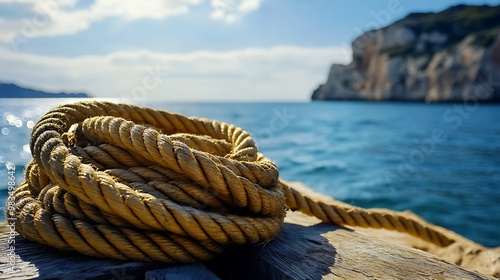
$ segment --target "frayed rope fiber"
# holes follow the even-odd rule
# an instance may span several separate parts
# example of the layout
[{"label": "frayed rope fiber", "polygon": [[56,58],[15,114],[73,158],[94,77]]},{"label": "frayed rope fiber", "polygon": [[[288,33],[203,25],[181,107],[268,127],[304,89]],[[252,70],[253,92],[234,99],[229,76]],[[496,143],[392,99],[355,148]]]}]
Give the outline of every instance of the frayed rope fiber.
[{"label": "frayed rope fiber", "polygon": [[327,222],[345,226],[379,228],[406,232],[414,236],[443,247],[456,241],[443,229],[430,224],[409,213],[378,209],[364,209],[340,203],[329,204],[314,200],[302,194],[280,179],[276,165],[259,152],[249,133],[231,124],[130,105],[93,101],[58,106],[46,113],[33,128],[30,143],[33,159],[26,167],[25,179],[8,199],[15,204],[14,212],[7,211],[8,218],[16,218],[16,230],[25,238],[63,250],[76,251],[89,256],[122,260],[155,261],[171,263],[187,263],[211,258],[229,246],[264,243],[273,239],[279,232],[287,209],[298,210]]}]

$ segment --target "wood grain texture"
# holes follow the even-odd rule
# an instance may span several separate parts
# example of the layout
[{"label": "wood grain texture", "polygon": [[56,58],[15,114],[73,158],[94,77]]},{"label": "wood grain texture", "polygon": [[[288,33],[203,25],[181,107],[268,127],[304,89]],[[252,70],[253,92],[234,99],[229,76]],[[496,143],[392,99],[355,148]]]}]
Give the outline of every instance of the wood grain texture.
[{"label": "wood grain texture", "polygon": [[167,268],[149,271],[146,274],[145,280],[188,280],[192,279],[207,280],[219,280],[221,279],[214,274],[205,266],[199,262],[198,263],[183,265],[175,266]]},{"label": "wood grain texture", "polygon": [[[214,274],[203,274],[206,279],[252,279],[489,279],[487,277],[439,259],[425,252],[402,245],[359,233],[346,228],[328,224],[319,223],[317,219],[299,213],[289,212],[280,233],[276,239],[266,244],[233,248],[211,261],[194,265],[200,269],[190,269],[191,266],[177,266],[162,272],[166,275],[172,274],[179,279],[194,279],[193,274],[201,276],[200,271],[207,269]],[[151,263],[127,262],[105,259],[96,259],[73,253],[61,252],[51,248],[30,242],[17,237],[15,245],[15,263],[14,272],[10,273],[10,267],[7,251],[8,233],[2,233],[0,237],[0,279],[31,279],[37,277],[41,279],[107,279],[144,279],[148,271],[166,268],[165,264]],[[164,279],[159,271],[148,276],[153,279]]]},{"label": "wood grain texture", "polygon": [[[129,262],[106,259],[98,259],[85,256],[75,253],[62,252],[52,248],[34,243],[18,237],[15,239],[15,243],[8,244],[9,238],[9,233],[2,233],[0,236],[0,279],[110,279],[118,279],[122,280],[143,279],[146,272],[150,270],[165,267],[165,264],[161,264],[134,262]],[[8,246],[9,245],[14,247],[14,261],[12,264],[9,253]]]},{"label": "wood grain texture", "polygon": [[300,213],[289,212],[286,219],[286,223],[278,237],[264,246],[230,250],[207,265],[223,279],[272,279],[490,279],[487,277],[439,259],[425,252],[402,245],[390,243],[381,239],[364,235],[345,228],[329,224],[319,223],[317,219],[306,216]]}]

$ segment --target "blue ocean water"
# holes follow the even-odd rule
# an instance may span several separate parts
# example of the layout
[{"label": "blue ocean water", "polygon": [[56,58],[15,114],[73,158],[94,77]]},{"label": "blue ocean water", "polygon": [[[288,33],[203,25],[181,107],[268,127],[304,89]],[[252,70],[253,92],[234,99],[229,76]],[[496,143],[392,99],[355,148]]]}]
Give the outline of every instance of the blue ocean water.
[{"label": "blue ocean water", "polygon": [[[252,134],[262,152],[276,162],[280,170],[281,177],[289,181],[300,181],[318,191],[357,206],[402,210],[409,209],[429,221],[450,229],[487,246],[500,246],[500,105],[467,103],[445,104],[345,102],[312,102],[308,103],[146,103],[142,105],[184,114],[218,120],[236,124]],[[46,99],[40,100],[2,99],[0,106],[0,205],[5,205],[8,179],[6,168],[8,161],[16,165],[16,180],[20,183],[24,166],[31,158],[28,144],[30,131],[37,119],[48,110],[58,104],[77,101],[65,99]]]}]

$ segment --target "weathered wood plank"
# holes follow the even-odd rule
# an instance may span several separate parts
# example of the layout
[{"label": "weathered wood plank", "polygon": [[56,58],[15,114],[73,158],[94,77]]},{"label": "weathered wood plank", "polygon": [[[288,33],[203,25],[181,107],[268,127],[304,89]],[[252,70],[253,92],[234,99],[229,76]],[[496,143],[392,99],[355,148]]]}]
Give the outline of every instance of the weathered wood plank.
[{"label": "weathered wood plank", "polygon": [[[277,238],[267,244],[259,246],[248,246],[232,249],[205,265],[222,279],[340,279],[407,279],[487,279],[487,278],[458,266],[445,262],[425,252],[364,235],[342,227],[326,224],[318,224],[317,220],[299,213],[288,213],[283,229]],[[53,278],[60,279],[69,279],[77,275],[81,278],[112,279],[143,279],[146,272],[166,265],[90,258],[78,254],[62,252],[17,238],[15,245],[15,266],[11,274],[8,256],[4,254],[0,257],[0,279],[30,279],[36,277],[43,279]],[[0,236],[0,248],[2,252],[7,252],[8,233]]]},{"label": "weathered wood plank", "polygon": [[[398,243],[406,246],[420,249],[448,262],[456,264],[473,271],[477,271],[486,275],[491,275],[500,279],[500,247],[492,248],[487,248],[453,232],[448,231],[448,235],[455,235],[456,242],[446,247],[439,247],[407,234],[394,231],[379,229],[369,229],[354,227],[351,229],[358,233],[361,233],[370,237],[376,237],[384,240],[390,243]],[[330,197],[316,192],[300,183],[293,183],[294,188],[317,200],[320,200],[327,203],[334,200]]]},{"label": "weathered wood plank", "polygon": [[444,261],[428,253],[395,242],[389,239],[384,240],[384,231],[360,232],[334,225],[320,223],[317,219],[298,213],[289,212],[280,233],[276,239],[264,245],[233,248],[210,262],[189,265],[168,267],[162,264],[131,262],[92,258],[73,253],[62,252],[17,238],[15,245],[15,266],[11,274],[8,252],[9,229],[4,222],[0,222],[0,232],[7,232],[0,235],[0,279],[31,279],[35,277],[42,279],[73,279],[77,276],[83,279],[143,279],[147,276],[152,279],[165,279],[165,275],[179,279],[192,279],[202,275],[208,279],[287,279],[467,279],[489,279],[483,275]]},{"label": "weathered wood plank", "polygon": [[364,235],[342,227],[328,224],[317,223],[317,220],[299,213],[287,213],[286,223],[278,237],[264,246],[242,248],[236,248],[225,253],[220,257],[209,263],[208,267],[223,279],[295,279],[447,279],[489,279],[487,277],[439,259],[425,252]]},{"label": "weathered wood plank", "polygon": [[221,279],[214,274],[205,266],[199,262],[192,264],[175,266],[167,268],[149,271],[146,274],[145,280],[185,280],[189,279],[212,280],[219,280]]},{"label": "weathered wood plank", "polygon": [[[106,259],[100,259],[92,258],[75,253],[62,252],[52,248],[33,243],[18,237],[15,239],[15,243],[8,244],[9,238],[9,233],[2,233],[0,239],[0,279],[73,279],[77,278],[84,279],[143,279],[146,272],[153,269],[162,268],[166,266],[165,264],[152,263],[130,262]],[[14,250],[8,250],[9,245],[13,246]]]}]

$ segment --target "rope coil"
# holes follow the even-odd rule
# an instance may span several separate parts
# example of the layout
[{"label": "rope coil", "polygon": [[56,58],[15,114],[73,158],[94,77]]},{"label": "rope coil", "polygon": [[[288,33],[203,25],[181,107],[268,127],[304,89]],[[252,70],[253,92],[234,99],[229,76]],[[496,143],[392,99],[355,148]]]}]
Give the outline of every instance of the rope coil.
[{"label": "rope coil", "polygon": [[26,238],[63,250],[76,251],[89,256],[142,261],[181,262],[185,263],[209,259],[231,245],[256,244],[268,242],[278,234],[287,209],[298,210],[327,222],[341,225],[389,229],[407,233],[443,247],[456,241],[453,235],[412,215],[388,210],[368,210],[340,203],[329,204],[309,198],[279,179],[279,173],[275,164],[259,152],[251,136],[240,128],[229,124],[130,105],[91,101],[59,106],[46,113],[33,128],[30,143],[33,159],[26,167],[24,181],[9,198],[15,205],[15,212],[6,211],[9,218],[16,218],[16,230]]}]

